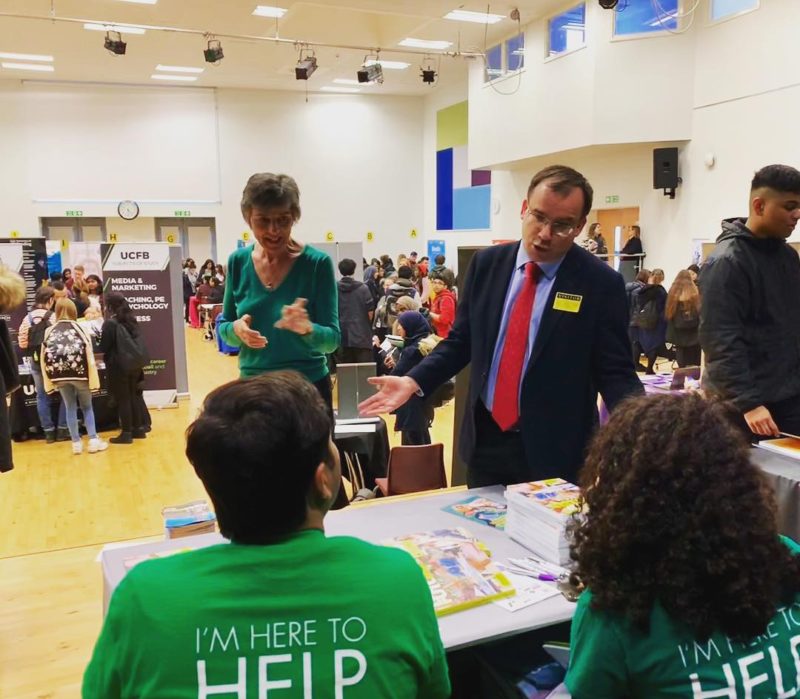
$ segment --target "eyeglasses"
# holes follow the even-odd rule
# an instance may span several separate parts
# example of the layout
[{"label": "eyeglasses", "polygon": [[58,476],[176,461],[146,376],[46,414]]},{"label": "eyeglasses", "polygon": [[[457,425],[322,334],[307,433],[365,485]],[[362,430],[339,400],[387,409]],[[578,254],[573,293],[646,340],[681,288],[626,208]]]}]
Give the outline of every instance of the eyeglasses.
[{"label": "eyeglasses", "polygon": [[254,216],[254,219],[257,223],[259,227],[267,229],[272,228],[279,230],[285,230],[291,227],[294,222],[294,217],[290,214],[286,213],[271,217],[259,215]]},{"label": "eyeglasses", "polygon": [[574,224],[566,222],[554,222],[533,209],[529,208],[525,211],[525,215],[533,219],[539,230],[543,229],[549,225],[552,233],[558,237],[567,238],[572,234],[575,228]]}]

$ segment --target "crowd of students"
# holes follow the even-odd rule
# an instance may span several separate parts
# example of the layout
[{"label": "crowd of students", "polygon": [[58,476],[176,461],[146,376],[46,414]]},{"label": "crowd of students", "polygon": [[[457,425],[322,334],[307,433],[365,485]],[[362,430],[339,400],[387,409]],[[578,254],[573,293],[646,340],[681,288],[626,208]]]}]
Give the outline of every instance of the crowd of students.
[{"label": "crowd of students", "polygon": [[[630,312],[629,335],[632,347],[634,363],[638,370],[650,375],[655,373],[654,367],[658,357],[675,360],[679,368],[690,366],[699,366],[701,362],[701,351],[699,332],[701,301],[699,289],[696,282],[699,268],[696,264],[677,274],[668,292],[663,286],[664,272],[660,269],[641,269],[634,280],[626,285]],[[648,363],[643,366],[640,362],[643,353]],[[666,343],[672,345],[668,350]]]},{"label": "crowd of students", "polygon": [[[363,283],[354,278],[358,263],[346,258],[339,262],[340,279],[338,285],[341,344],[335,355],[336,363],[375,362],[377,373],[403,376],[412,369],[443,339],[447,337],[454,322],[457,302],[454,273],[445,265],[446,257],[438,254],[429,270],[429,257],[418,258],[416,251],[398,257],[396,269],[389,255],[363,262]],[[401,443],[405,445],[431,444],[430,431],[434,415],[434,407],[442,403],[443,393],[434,396],[414,398],[396,412],[395,431],[401,432]]]},{"label": "crowd of students", "polygon": [[[97,275],[84,276],[84,267],[77,265],[72,269],[51,273],[49,281],[36,291],[33,305],[24,318],[18,330],[18,343],[34,382],[39,426],[47,443],[71,441],[73,455],[84,451],[77,409],[81,410],[83,427],[89,438],[87,450],[91,454],[107,449],[109,444],[98,436],[91,396],[101,388],[94,352],[103,354],[109,395],[116,406],[120,432],[108,441],[114,444],[131,444],[134,439],[145,439],[150,429],[149,413],[144,402],[143,391],[146,354],[137,320],[124,296],[114,292],[103,294],[102,282]],[[53,418],[53,407],[49,397],[56,393],[60,396],[57,418]]]},{"label": "crowd of students", "polygon": [[[182,265],[182,280],[185,321],[193,327],[205,327],[205,339],[213,339],[214,320],[220,312],[223,299],[226,277],[224,267],[210,259],[205,260],[199,272],[195,261],[191,258],[187,258]],[[204,306],[219,306],[201,314],[198,310]]]}]

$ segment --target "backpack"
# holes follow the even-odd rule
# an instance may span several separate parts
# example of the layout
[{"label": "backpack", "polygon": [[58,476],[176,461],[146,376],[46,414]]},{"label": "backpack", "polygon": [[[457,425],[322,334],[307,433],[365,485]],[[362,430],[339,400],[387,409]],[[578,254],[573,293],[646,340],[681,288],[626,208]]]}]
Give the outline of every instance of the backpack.
[{"label": "backpack", "polygon": [[657,327],[659,320],[659,315],[657,303],[655,299],[650,299],[643,304],[636,307],[631,321],[632,325],[641,329],[648,330],[652,330]]},{"label": "backpack", "polygon": [[398,314],[396,306],[398,299],[407,296],[413,297],[416,290],[412,287],[407,288],[390,290],[382,300],[380,301],[376,310],[376,316],[375,327],[379,328],[383,327],[391,330],[399,314]]},{"label": "backpack", "polygon": [[699,326],[699,316],[692,310],[680,304],[672,320],[673,325],[676,329],[683,330],[694,329]]},{"label": "backpack", "polygon": [[116,344],[114,354],[114,362],[120,369],[126,373],[131,373],[142,370],[150,361],[148,353],[142,339],[141,334],[132,335],[123,324],[117,322],[116,337]]},{"label": "backpack", "polygon": [[45,373],[51,381],[68,380],[83,380],[89,378],[88,362],[86,358],[87,346],[91,347],[90,342],[83,332],[70,323],[56,323],[49,332],[46,339],[41,345],[41,352],[44,359],[43,368]]},{"label": "backpack", "polygon": [[40,361],[41,348],[43,343],[46,330],[50,327],[49,321],[53,314],[53,311],[47,311],[42,317],[39,322],[34,324],[31,313],[28,314],[29,329],[28,340],[28,346],[24,353],[32,358],[38,365]]}]

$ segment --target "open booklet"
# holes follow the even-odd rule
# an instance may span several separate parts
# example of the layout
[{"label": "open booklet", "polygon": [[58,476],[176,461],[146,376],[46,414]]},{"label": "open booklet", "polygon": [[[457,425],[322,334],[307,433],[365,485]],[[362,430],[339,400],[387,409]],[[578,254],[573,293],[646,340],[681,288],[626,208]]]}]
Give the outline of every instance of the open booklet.
[{"label": "open booklet", "polygon": [[508,505],[478,496],[473,496],[442,508],[446,512],[501,530],[505,529],[507,509]]},{"label": "open booklet", "polygon": [[384,541],[384,544],[401,548],[409,552],[422,568],[431,590],[435,611],[439,616],[480,605],[498,599],[515,595],[515,590],[509,579],[492,561],[489,553],[483,544],[474,538],[464,528],[450,528],[400,536]]}]

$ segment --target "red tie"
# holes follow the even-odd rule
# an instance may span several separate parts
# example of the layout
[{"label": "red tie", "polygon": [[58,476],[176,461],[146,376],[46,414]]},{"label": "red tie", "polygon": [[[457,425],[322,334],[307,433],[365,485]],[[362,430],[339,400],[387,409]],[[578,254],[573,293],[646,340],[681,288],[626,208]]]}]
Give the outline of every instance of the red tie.
[{"label": "red tie", "polygon": [[525,359],[530,323],[536,291],[536,284],[542,270],[533,262],[527,262],[525,268],[525,277],[522,287],[513,304],[507,328],[496,380],[493,402],[492,416],[502,430],[507,431],[514,427],[519,420],[519,390]]}]

